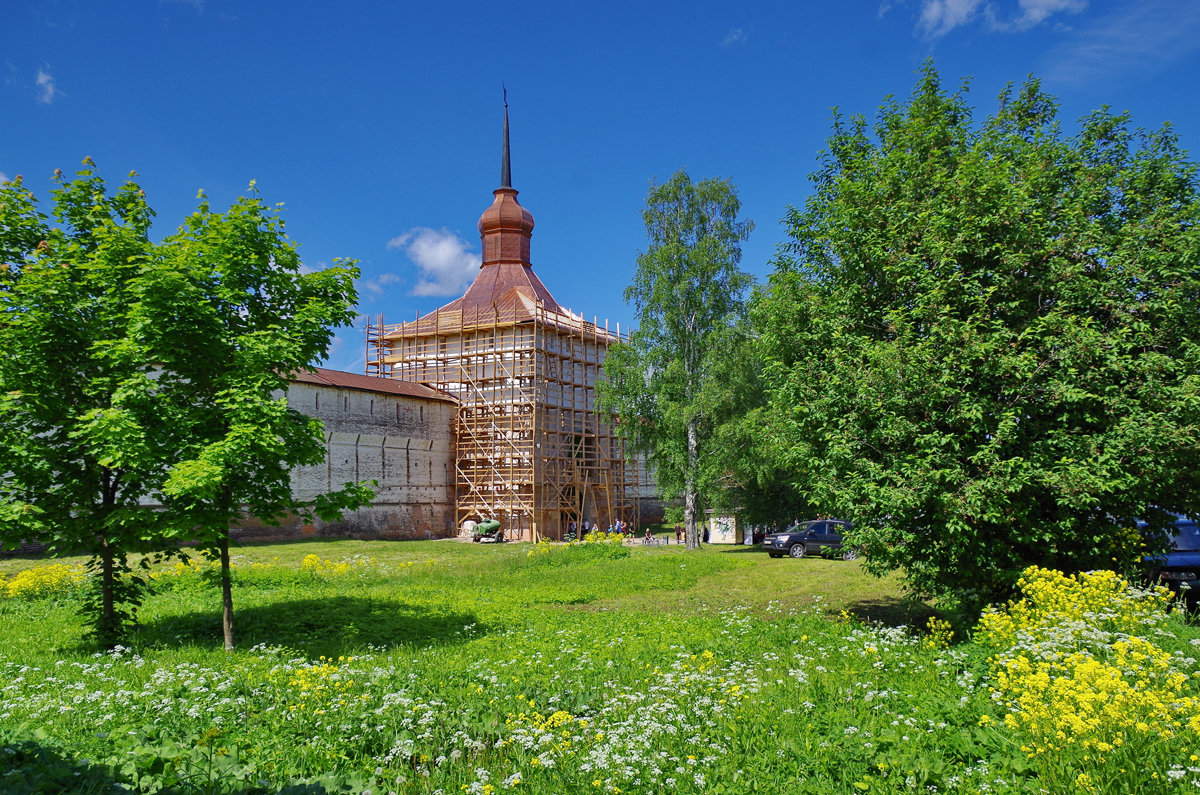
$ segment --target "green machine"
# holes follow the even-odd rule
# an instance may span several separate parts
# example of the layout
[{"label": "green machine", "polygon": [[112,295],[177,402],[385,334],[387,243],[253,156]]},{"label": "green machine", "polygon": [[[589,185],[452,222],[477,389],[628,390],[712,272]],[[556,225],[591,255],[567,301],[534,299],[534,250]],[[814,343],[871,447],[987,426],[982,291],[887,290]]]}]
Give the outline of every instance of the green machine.
[{"label": "green machine", "polygon": [[477,543],[486,540],[490,540],[496,542],[501,542],[506,541],[502,530],[500,521],[495,519],[485,519],[474,525],[472,541]]}]

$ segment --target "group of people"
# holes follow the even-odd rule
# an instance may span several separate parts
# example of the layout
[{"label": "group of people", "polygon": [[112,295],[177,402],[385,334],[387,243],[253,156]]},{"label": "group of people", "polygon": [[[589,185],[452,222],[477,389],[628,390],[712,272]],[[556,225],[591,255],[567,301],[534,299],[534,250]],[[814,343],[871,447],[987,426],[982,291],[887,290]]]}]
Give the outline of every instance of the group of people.
[{"label": "group of people", "polygon": [[[604,532],[612,534],[619,534],[628,537],[632,537],[634,533],[634,528],[627,522],[621,519],[617,519],[615,523],[611,524]],[[580,527],[580,539],[584,538],[590,532],[600,530],[600,525],[585,519]],[[576,522],[570,521],[567,526],[568,533],[574,534],[576,530]],[[646,539],[652,538],[651,530],[647,526],[646,533]]]},{"label": "group of people", "polygon": [[[628,523],[619,518],[615,523],[610,525],[605,532],[612,534],[620,534],[628,538],[633,538],[635,529]],[[579,538],[583,540],[589,532],[600,530],[599,525],[585,519],[580,526]],[[674,528],[676,544],[684,544],[684,531],[682,526],[677,524]],[[643,538],[643,544],[650,544],[654,542],[654,537],[651,526],[647,526]],[[567,526],[569,537],[574,537],[576,530],[576,525],[575,521],[570,521]],[[665,541],[669,544],[669,535]]]},{"label": "group of people", "polygon": [[[610,524],[605,532],[612,534],[631,535],[632,531],[630,525],[622,520],[618,519],[614,524]],[[590,524],[588,520],[584,520],[582,526],[582,535],[586,535],[589,531],[596,531],[600,529],[599,524]]]}]

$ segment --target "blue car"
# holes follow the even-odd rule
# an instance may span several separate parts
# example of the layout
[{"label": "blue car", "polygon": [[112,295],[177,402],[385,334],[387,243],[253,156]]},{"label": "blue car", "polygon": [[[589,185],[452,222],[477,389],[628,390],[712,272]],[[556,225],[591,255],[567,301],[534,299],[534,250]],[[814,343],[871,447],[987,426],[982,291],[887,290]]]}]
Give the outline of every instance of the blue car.
[{"label": "blue car", "polygon": [[1154,556],[1148,559],[1151,581],[1165,585],[1191,601],[1200,598],[1200,527],[1194,519],[1178,516],[1172,528],[1167,528],[1170,547],[1164,555]]}]

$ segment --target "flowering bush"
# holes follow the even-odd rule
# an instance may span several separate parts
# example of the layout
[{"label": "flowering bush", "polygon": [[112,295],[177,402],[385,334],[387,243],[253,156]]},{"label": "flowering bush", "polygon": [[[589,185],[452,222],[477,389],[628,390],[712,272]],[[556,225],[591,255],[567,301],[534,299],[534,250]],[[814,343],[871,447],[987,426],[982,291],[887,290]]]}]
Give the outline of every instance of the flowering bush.
[{"label": "flowering bush", "polygon": [[346,560],[335,562],[328,559],[323,559],[314,554],[308,554],[301,560],[301,569],[309,574],[318,575],[344,575],[356,571],[364,570],[374,564],[374,558],[358,556]]},{"label": "flowering bush", "polygon": [[582,541],[574,543],[585,544],[623,544],[627,539],[623,534],[615,532],[607,532],[599,531],[589,533]]},{"label": "flowering bush", "polygon": [[[513,794],[567,792],[738,795],[745,792],[977,795],[1044,792],[1170,795],[1200,790],[1196,697],[1200,633],[1173,614],[1161,619],[1133,589],[1115,589],[1110,575],[1069,576],[1034,570],[1027,580],[1046,583],[982,623],[972,646],[956,643],[945,621],[929,621],[924,630],[882,625],[817,601],[801,606],[791,598],[733,609],[723,605],[759,558],[709,549],[691,555],[608,543],[534,546],[552,566],[533,565],[515,543],[480,555],[477,546],[432,544],[314,547],[316,565],[300,566],[307,548],[284,550],[289,562],[256,574],[252,549],[238,559],[241,634],[265,642],[229,653],[212,643],[212,586],[198,575],[209,563],[162,567],[159,582],[200,583],[204,591],[162,589],[147,600],[148,621],[136,647],[92,655],[70,647],[69,605],[0,600],[0,793],[41,780],[41,791],[112,791],[114,782],[134,791],[234,793],[295,791]],[[9,752],[4,728],[37,727],[39,749],[60,741],[73,759],[95,760],[96,787],[79,783],[91,769],[71,769],[67,786],[48,786]],[[347,549],[370,549],[380,562],[344,576],[331,574]],[[632,553],[620,560],[596,564],[592,550]],[[417,561],[400,562],[413,549],[423,554]]]},{"label": "flowering bush", "polygon": [[1200,741],[1200,702],[1195,659],[1164,651],[1147,638],[1168,635],[1162,628],[1171,594],[1164,589],[1139,590],[1114,573],[1105,571],[1068,575],[1031,566],[1020,579],[1023,596],[1003,609],[986,611],[978,625],[976,643],[993,652],[989,660],[995,699],[1005,708],[1004,726],[1016,734],[1022,751],[1032,760],[1051,791],[1118,792],[1141,791],[1171,763],[1181,761]]},{"label": "flowering bush", "polygon": [[990,608],[984,612],[978,626],[981,640],[999,652],[1015,648],[1036,648],[1039,656],[1082,646],[1106,648],[1117,635],[1150,632],[1166,621],[1166,610],[1171,598],[1169,590],[1159,587],[1145,589],[1133,588],[1127,580],[1110,571],[1088,572],[1067,576],[1060,572],[1032,566],[1023,573],[1017,584],[1023,596],[1002,609]]},{"label": "flowering bush", "polygon": [[631,555],[630,549],[625,546],[625,537],[617,533],[591,532],[582,541],[572,541],[564,545],[556,545],[541,540],[528,551],[527,556],[534,565],[564,566],[590,562],[626,558]]},{"label": "flowering bush", "polygon": [[[192,555],[162,568],[149,572],[148,578],[154,591],[170,591],[178,593],[192,592],[203,593],[215,588],[220,576],[220,562],[203,556]],[[277,564],[277,558],[269,562],[249,561],[239,557],[230,560],[230,569],[235,582],[244,585],[267,578],[278,579],[280,574]]]},{"label": "flowering bush", "polygon": [[926,625],[927,634],[925,643],[931,648],[937,650],[950,648],[954,635],[951,622],[931,616]]},{"label": "flowering bush", "polygon": [[87,582],[87,577],[82,567],[63,564],[52,564],[27,569],[18,573],[6,581],[0,582],[0,590],[6,598],[29,599],[46,599],[70,596],[78,592]]},{"label": "flowering bush", "polygon": [[[220,570],[220,565],[218,561],[195,557],[191,557],[184,560],[175,562],[171,565],[163,569],[150,572],[148,576],[153,581],[171,578],[201,578],[212,575]],[[235,568],[235,564],[231,563],[231,569]]]}]

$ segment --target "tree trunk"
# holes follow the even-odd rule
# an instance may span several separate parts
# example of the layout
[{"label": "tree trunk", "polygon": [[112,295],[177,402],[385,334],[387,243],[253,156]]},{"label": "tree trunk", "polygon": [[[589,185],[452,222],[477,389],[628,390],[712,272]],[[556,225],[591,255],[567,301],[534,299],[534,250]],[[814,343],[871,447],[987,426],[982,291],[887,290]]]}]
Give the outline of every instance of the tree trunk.
[{"label": "tree trunk", "polygon": [[229,551],[229,536],[226,532],[221,535],[218,543],[220,552],[221,574],[221,586],[223,607],[222,622],[225,650],[230,651],[234,649],[233,608]]},{"label": "tree trunk", "polygon": [[687,427],[687,459],[684,489],[684,516],[686,549],[691,550],[700,549],[700,541],[697,517],[697,499],[698,445],[698,419],[694,417],[688,420]]},{"label": "tree trunk", "polygon": [[117,641],[120,633],[115,608],[115,551],[107,536],[102,536],[101,541],[101,603],[100,618],[97,628],[97,636],[103,646],[110,649]]}]

